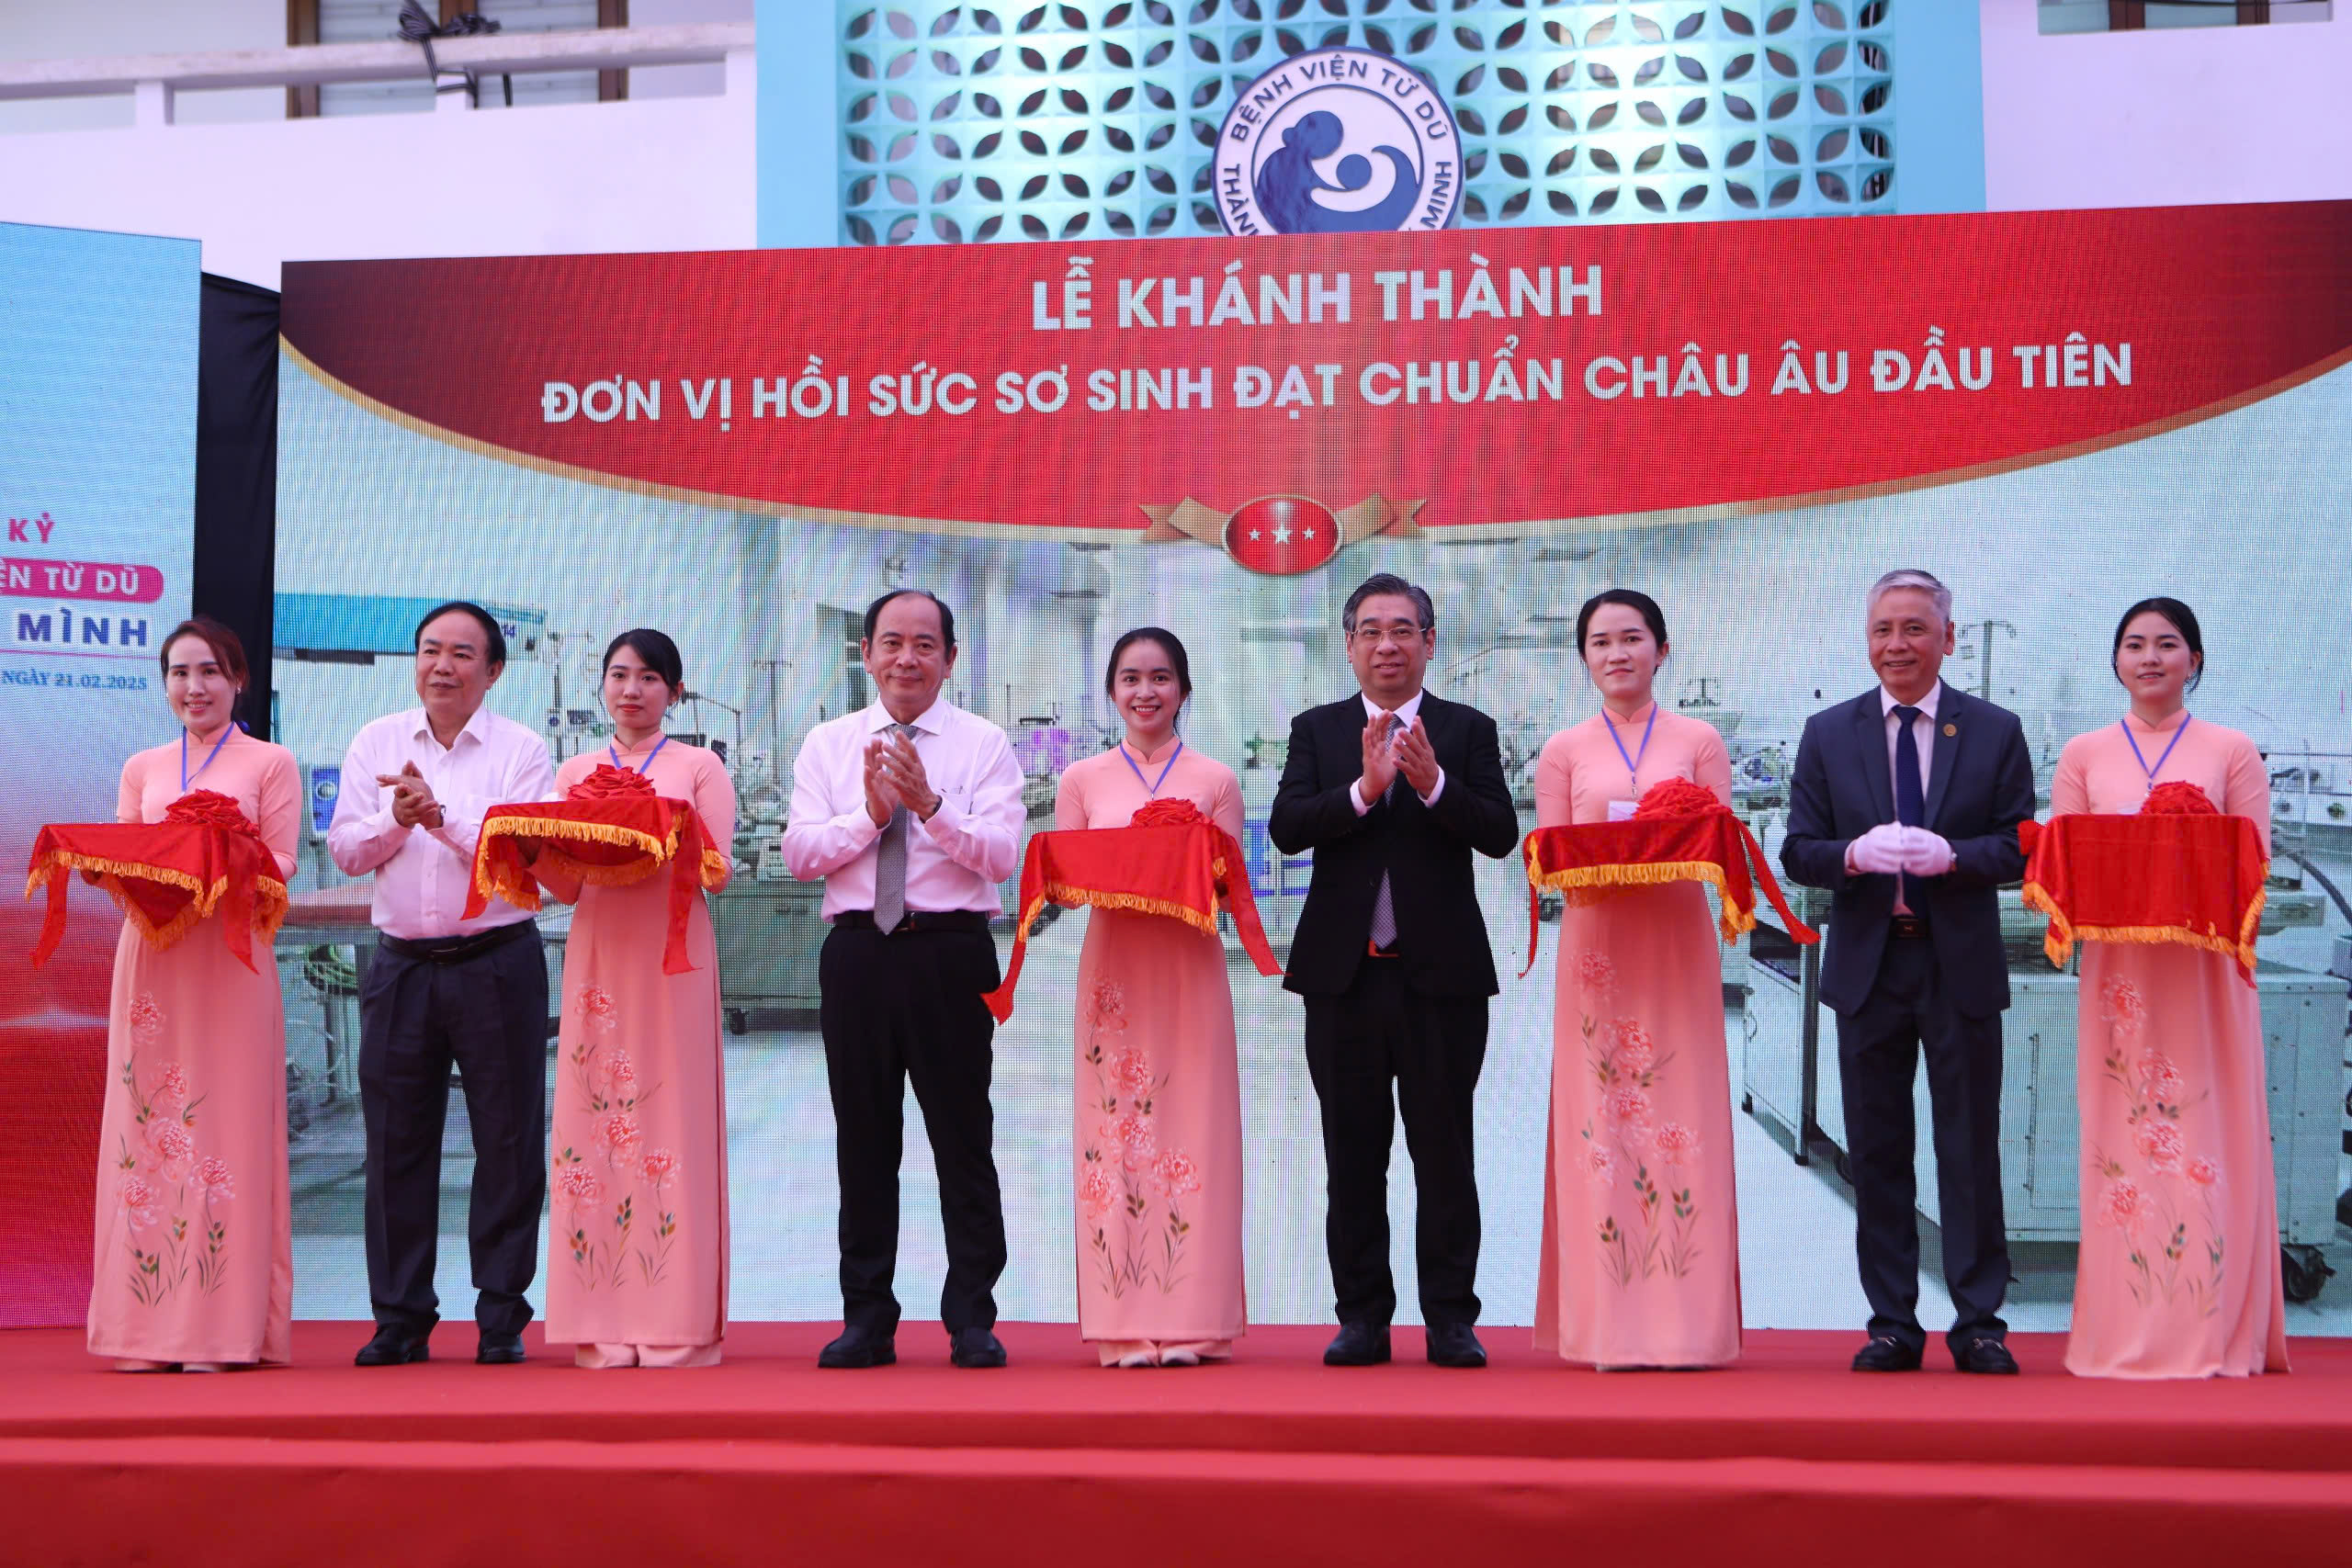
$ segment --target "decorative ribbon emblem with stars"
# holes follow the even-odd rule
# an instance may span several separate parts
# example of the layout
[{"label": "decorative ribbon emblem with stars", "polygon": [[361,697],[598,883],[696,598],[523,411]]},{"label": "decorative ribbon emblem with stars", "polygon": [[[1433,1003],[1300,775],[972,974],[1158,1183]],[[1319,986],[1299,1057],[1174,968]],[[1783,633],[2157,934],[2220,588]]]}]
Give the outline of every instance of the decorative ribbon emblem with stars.
[{"label": "decorative ribbon emblem with stars", "polygon": [[1268,575],[1295,575],[1323,565],[1346,546],[1380,533],[1411,536],[1420,532],[1413,519],[1426,501],[1394,502],[1377,494],[1337,513],[1318,501],[1301,496],[1277,495],[1253,499],[1227,515],[1189,498],[1172,506],[1141,504],[1151,524],[1142,537],[1148,543],[1190,538],[1218,547],[1247,570]]}]

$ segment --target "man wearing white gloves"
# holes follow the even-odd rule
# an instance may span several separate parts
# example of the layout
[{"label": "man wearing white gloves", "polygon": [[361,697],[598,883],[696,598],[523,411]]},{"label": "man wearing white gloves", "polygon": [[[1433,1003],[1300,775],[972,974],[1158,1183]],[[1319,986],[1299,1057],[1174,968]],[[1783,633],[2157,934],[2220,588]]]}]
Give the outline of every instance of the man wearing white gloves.
[{"label": "man wearing white gloves", "polygon": [[1938,1162],[1945,1275],[1957,1314],[1947,1341],[1962,1371],[2015,1373],[1999,1312],[2009,1273],[1998,1163],[2003,1011],[2010,1000],[1996,889],[2023,874],[2017,828],[2035,807],[2030,757],[2017,716],[1939,682],[1940,664],[1955,645],[1950,591],[1926,571],[1894,570],[1871,586],[1865,609],[1869,651],[1880,685],[1810,717],[1799,746],[1781,863],[1791,879],[1834,893],[1820,992],[1838,1018],[1840,1077],[1856,1209],[1858,1265],[1873,1315],[1855,1371],[1905,1371],[1920,1367],[1926,1337],[1917,1316],[1918,1245],[1912,1085],[1924,1049]]}]

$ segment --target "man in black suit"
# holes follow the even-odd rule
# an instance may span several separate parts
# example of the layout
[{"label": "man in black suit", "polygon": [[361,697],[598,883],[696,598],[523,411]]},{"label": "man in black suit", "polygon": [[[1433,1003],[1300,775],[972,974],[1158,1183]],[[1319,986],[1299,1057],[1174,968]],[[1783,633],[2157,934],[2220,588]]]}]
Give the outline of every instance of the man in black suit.
[{"label": "man in black suit", "polygon": [[1341,1327],[1324,1356],[1327,1365],[1385,1363],[1396,1297],[1390,1265],[1385,1183],[1396,1111],[1401,1109],[1417,1185],[1418,1273],[1429,1360],[1443,1366],[1483,1367],[1487,1359],[1473,1329],[1480,1304],[1474,1289],[1480,1230],[1473,1148],[1473,1098],[1487,1043],[1488,998],[1499,988],[1474,882],[1471,850],[1503,858],[1518,844],[1519,824],[1500,764],[1497,726],[1485,713],[1424,694],[1423,678],[1435,644],[1433,606],[1425,590],[1383,572],[1363,582],[1347,600],[1341,621],[1361,694],[1295,716],[1268,833],[1283,853],[1315,851],[1310,889],[1295,932],[1284,986],[1306,998],[1307,1064],[1320,1101],[1328,1175],[1327,1240]]},{"label": "man in black suit", "polygon": [[1946,1280],[1957,1315],[1947,1338],[1958,1369],[1975,1373],[2016,1373],[1998,1311],[2010,1276],[1998,1164],[2003,1012],[2010,999],[1996,892],[2024,871],[2017,828],[2035,807],[2030,755],[2016,715],[1939,682],[1939,665],[1955,646],[1949,590],[1925,571],[1894,570],[1874,583],[1865,610],[1870,655],[1881,686],[1811,716],[1800,740],[1781,863],[1791,879],[1834,893],[1822,972],[1821,998],[1835,1012],[1861,1281],[1873,1314],[1855,1371],[1916,1371],[1926,1339],[1916,1314],[1918,1261],[1913,1085],[1923,1047],[1930,1092]]}]

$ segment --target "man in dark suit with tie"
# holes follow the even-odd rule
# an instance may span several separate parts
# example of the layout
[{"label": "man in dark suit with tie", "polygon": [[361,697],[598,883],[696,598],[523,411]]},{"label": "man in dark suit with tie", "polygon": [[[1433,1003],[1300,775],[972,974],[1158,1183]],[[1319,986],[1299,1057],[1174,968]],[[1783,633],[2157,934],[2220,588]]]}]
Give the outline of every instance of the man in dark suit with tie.
[{"label": "man in dark suit with tie", "polygon": [[1926,1338],[1916,1314],[1918,1261],[1913,1084],[1923,1049],[1932,1107],[1945,1274],[1956,1315],[1947,1338],[1957,1368],[1973,1373],[2016,1373],[1998,1311],[2010,1276],[1998,1164],[2003,1013],[2010,999],[1996,892],[2024,871],[2017,828],[2035,807],[2030,755],[2016,715],[1939,682],[1940,663],[1955,646],[1950,591],[1928,572],[1898,570],[1872,585],[1865,612],[1870,654],[1881,686],[1811,716],[1800,740],[1781,863],[1791,879],[1833,892],[1820,994],[1838,1017],[1839,1064],[1862,1285],[1871,1308],[1869,1340],[1853,1359],[1855,1371],[1896,1371],[1919,1368]]},{"label": "man in dark suit with tie", "polygon": [[1434,609],[1425,590],[1385,572],[1365,581],[1346,601],[1341,621],[1361,694],[1296,716],[1268,831],[1282,852],[1315,852],[1308,894],[1295,932],[1284,986],[1306,998],[1307,1064],[1320,1101],[1328,1175],[1327,1239],[1341,1329],[1324,1355],[1327,1365],[1357,1366],[1387,1362],[1396,1295],[1389,1263],[1386,1181],[1396,1116],[1401,1111],[1417,1186],[1418,1277],[1429,1360],[1443,1366],[1483,1367],[1487,1359],[1473,1328],[1480,1305],[1474,1286],[1481,1231],[1473,1153],[1473,1098],[1487,1043],[1488,999],[1499,987],[1475,886],[1472,850],[1503,858],[1517,846],[1519,824],[1500,764],[1497,726],[1485,713],[1425,694],[1422,682],[1435,644]]}]

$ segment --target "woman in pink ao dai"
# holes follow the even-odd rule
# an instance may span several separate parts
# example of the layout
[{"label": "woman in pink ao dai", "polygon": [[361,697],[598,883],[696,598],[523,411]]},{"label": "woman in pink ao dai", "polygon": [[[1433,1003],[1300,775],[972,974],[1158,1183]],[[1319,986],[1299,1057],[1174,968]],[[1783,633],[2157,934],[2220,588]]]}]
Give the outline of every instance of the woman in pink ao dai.
[{"label": "woman in pink ao dai", "polygon": [[[2179,945],[2089,942],[2081,947],[2078,1038],[2082,1225],[2067,1368],[2077,1375],[2143,1379],[2233,1376],[2287,1371],[2282,1278],[2259,998],[2226,955]],[[2193,783],[2223,812],[2253,819],[2269,848],[2267,767],[2246,735],[2191,717],[2184,702],[2203,670],[2201,630],[2187,604],[2159,597],[2132,605],[2117,626],[2113,670],[2131,695],[2131,710],[2117,723],[2073,739],[2064,750],[2052,788],[2052,813],[2134,814],[2157,784]]]},{"label": "woman in pink ao dai", "polygon": [[[252,969],[231,953],[218,911],[160,953],[126,919],[114,965],[87,1347],[123,1371],[215,1371],[289,1360],[292,1281],[283,1012],[278,976],[266,942],[254,942]],[[248,674],[241,642],[221,624],[200,616],[175,629],[162,647],[164,689],[184,731],[172,741],[131,756],[122,770],[118,820],[157,823],[182,795],[201,789],[230,796],[260,831],[283,877],[294,872],[301,791],[292,753],[242,732],[232,713]]]},{"label": "woman in pink ao dai", "polygon": [[[1554,1064],[1534,1344],[1567,1359],[1610,1369],[1716,1366],[1736,1359],[1742,1340],[1728,1066],[1718,939],[1704,889],[1690,882],[1572,894],[1563,915],[1556,963]],[[1730,804],[1730,764],[1721,736],[1705,723],[1660,709],[1652,687],[1668,646],[1662,611],[1646,594],[1610,589],[1585,604],[1577,620],[1578,648],[1604,705],[1594,717],[1553,736],[1539,755],[1536,797],[1539,826],[1599,823],[1629,818],[1645,790],[1669,778],[1691,780]]]},{"label": "woman in pink ao dai", "polygon": [[[1080,1330],[1106,1367],[1189,1366],[1227,1358],[1248,1325],[1243,1274],[1241,1121],[1233,1007],[1223,939],[1152,914],[1091,909],[1077,980],[1074,1145],[1078,1301]],[[1147,626],[1125,634],[1114,647],[1105,685],[1127,728],[1119,746],[1066,768],[1057,785],[1057,829],[1123,829],[1153,799],[1187,799],[1238,840],[1244,828],[1238,782],[1230,769],[1189,749],[1177,733],[1177,718],[1191,692],[1187,654],[1172,633]]]},{"label": "woman in pink ao dai", "polygon": [[[628,886],[575,885],[540,867],[537,874],[553,894],[578,904],[567,945],[551,1135],[550,1223],[546,1335],[550,1344],[573,1343],[577,1366],[592,1369],[717,1366],[727,1320],[729,1225],[722,1045],[715,938],[706,899],[694,899],[687,930],[688,973],[663,973],[671,882],[666,871]],[[616,638],[605,655],[603,696],[616,728],[610,745],[567,760],[555,779],[560,795],[603,764],[641,773],[662,795],[693,805],[722,856],[732,844],[737,800],[725,766],[713,752],[664,737],[662,720],[684,689],[676,644],[662,633],[639,627]]]}]

